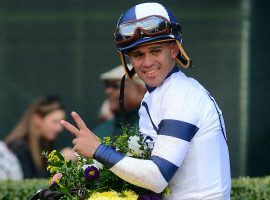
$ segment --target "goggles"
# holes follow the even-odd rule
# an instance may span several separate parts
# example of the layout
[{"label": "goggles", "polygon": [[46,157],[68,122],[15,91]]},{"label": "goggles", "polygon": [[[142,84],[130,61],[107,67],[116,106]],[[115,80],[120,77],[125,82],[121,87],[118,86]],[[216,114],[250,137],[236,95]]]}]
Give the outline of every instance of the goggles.
[{"label": "goggles", "polygon": [[181,32],[181,28],[179,24],[170,22],[165,18],[161,16],[153,15],[135,21],[131,21],[126,23],[120,24],[116,29],[114,36],[115,43],[119,46],[123,46],[135,41],[142,37],[149,36],[151,37],[160,35],[164,35],[168,34]]}]

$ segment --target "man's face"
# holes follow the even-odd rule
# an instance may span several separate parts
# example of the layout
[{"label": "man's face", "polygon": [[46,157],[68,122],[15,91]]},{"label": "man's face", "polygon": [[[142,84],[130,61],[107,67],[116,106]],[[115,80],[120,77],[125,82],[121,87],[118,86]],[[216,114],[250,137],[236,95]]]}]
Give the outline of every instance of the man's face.
[{"label": "man's face", "polygon": [[[124,100],[125,98],[125,108],[128,112],[129,111],[135,108],[139,107],[140,102],[144,93],[144,91],[142,94],[142,86],[139,86],[133,82],[126,80],[125,85]],[[119,81],[113,80],[109,81],[105,81],[105,92],[107,96],[109,102],[110,108],[111,109],[113,113],[117,113],[119,110],[119,106],[120,86],[120,79]]]},{"label": "man's face", "polygon": [[175,42],[162,42],[136,47],[129,52],[128,55],[133,66],[135,70],[138,75],[148,86],[152,87],[156,87],[160,85],[164,80],[168,74],[173,68],[175,64],[175,60],[178,52],[178,48]]}]

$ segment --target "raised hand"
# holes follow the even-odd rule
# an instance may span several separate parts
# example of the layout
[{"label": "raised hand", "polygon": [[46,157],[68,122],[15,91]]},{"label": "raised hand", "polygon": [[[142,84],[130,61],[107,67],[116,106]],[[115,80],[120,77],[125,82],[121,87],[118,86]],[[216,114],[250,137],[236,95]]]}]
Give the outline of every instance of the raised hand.
[{"label": "raised hand", "polygon": [[71,114],[72,117],[76,123],[78,127],[79,128],[77,128],[68,122],[64,120],[61,120],[60,123],[64,128],[70,132],[76,137],[73,141],[73,146],[74,144],[73,150],[82,155],[87,157],[92,158],[94,153],[99,145],[100,145],[100,142],[96,135],[90,130],[88,128],[84,122],[81,118],[77,113],[73,111]]}]

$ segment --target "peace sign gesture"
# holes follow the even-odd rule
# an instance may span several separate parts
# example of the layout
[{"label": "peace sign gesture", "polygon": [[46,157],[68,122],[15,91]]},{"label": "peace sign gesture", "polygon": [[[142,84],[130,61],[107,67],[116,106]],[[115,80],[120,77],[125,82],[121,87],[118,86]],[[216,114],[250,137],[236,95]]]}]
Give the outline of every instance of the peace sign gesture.
[{"label": "peace sign gesture", "polygon": [[68,122],[64,120],[61,120],[60,123],[65,129],[72,133],[76,137],[73,141],[74,148],[72,149],[81,155],[91,158],[93,157],[93,155],[97,148],[100,144],[100,142],[95,134],[90,130],[88,128],[84,122],[81,118],[77,113],[73,111],[71,114],[72,117],[76,123],[78,127],[79,128],[77,128]]}]

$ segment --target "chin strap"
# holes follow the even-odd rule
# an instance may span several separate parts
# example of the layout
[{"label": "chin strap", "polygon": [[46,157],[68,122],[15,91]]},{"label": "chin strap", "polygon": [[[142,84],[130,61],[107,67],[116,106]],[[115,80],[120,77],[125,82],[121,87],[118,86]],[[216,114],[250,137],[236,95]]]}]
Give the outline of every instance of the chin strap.
[{"label": "chin strap", "polygon": [[126,74],[122,77],[121,82],[120,89],[119,102],[120,118],[120,123],[125,124],[126,122],[126,118],[124,104],[124,96],[125,82]]},{"label": "chin strap", "polygon": [[179,54],[176,59],[177,61],[180,65],[181,66],[184,68],[192,67],[192,61],[188,56],[183,48],[181,44],[177,39],[176,42],[176,43],[178,47],[180,52],[179,53]]},{"label": "chin strap", "polygon": [[125,55],[122,53],[124,52],[118,51],[121,59],[121,61],[127,76],[130,81],[134,76],[135,74],[136,73],[134,68],[131,69],[131,70],[127,67]]}]

